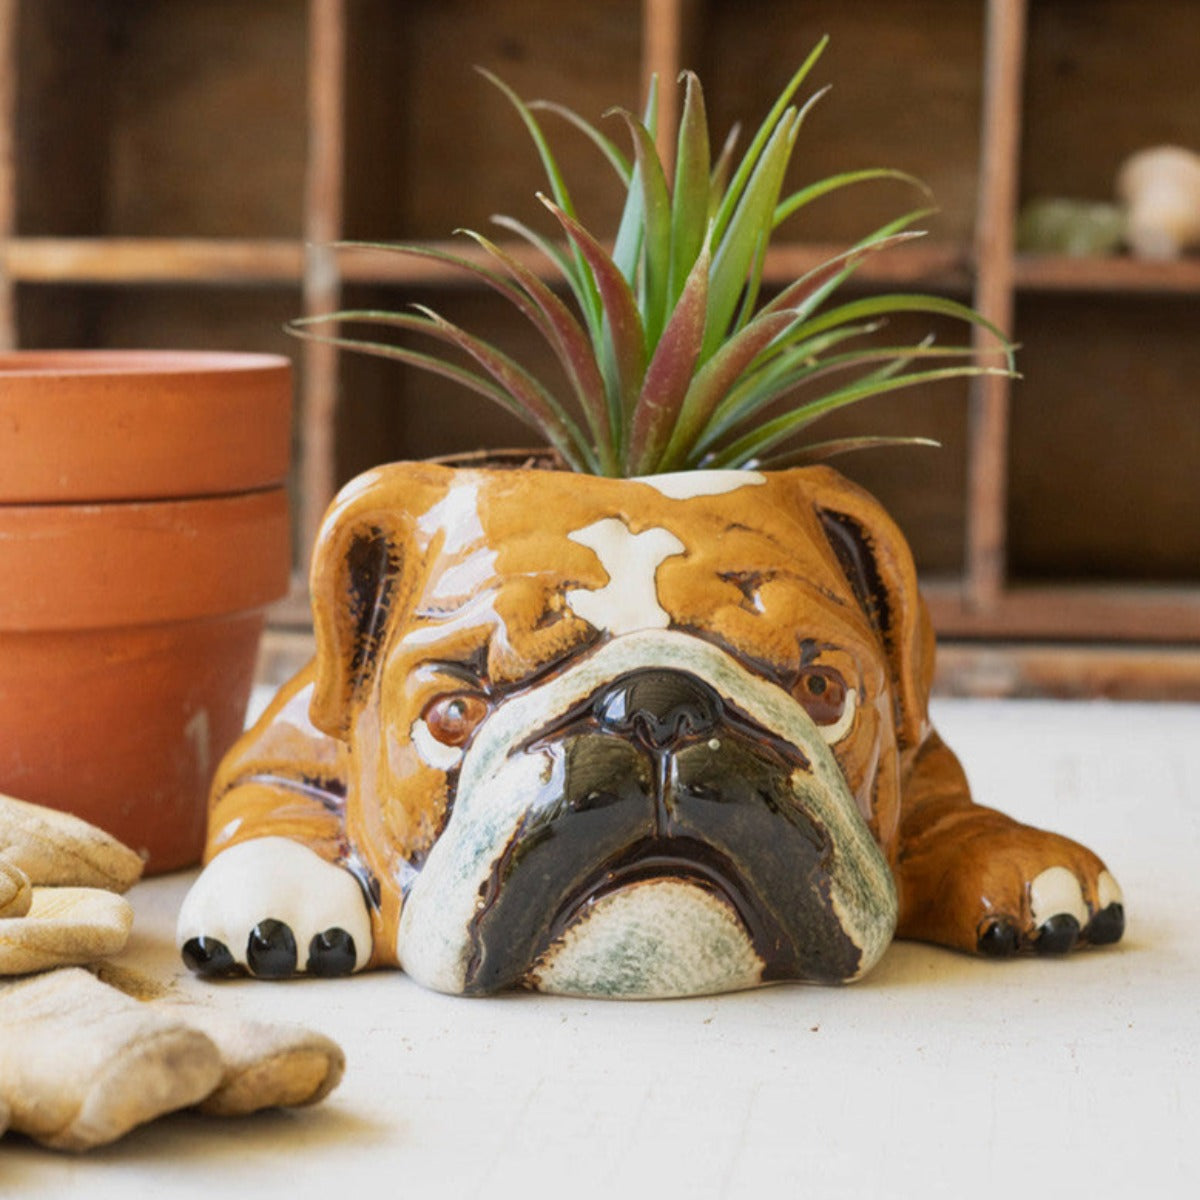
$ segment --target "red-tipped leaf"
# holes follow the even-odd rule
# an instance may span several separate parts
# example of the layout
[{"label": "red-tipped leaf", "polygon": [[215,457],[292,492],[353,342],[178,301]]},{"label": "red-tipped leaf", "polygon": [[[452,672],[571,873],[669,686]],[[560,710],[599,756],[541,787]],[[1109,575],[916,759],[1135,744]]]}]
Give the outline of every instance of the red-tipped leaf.
[{"label": "red-tipped leaf", "polygon": [[612,344],[618,386],[624,407],[631,407],[640,391],[645,371],[646,355],[644,332],[636,300],[629,285],[608,254],[590,233],[545,196],[539,194],[539,199],[554,215],[591,270],[601,299]]},{"label": "red-tipped leaf", "polygon": [[647,369],[632,421],[628,464],[633,475],[654,472],[669,440],[692,379],[702,344],[706,317],[709,253],[704,246],[687,279],[682,293]]}]

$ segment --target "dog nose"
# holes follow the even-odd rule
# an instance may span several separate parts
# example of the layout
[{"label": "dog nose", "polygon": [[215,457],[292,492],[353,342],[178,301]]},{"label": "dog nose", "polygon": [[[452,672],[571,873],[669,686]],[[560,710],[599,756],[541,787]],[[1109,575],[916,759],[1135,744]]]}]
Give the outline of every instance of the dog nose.
[{"label": "dog nose", "polygon": [[638,739],[655,751],[667,750],[684,741],[709,735],[717,726],[722,712],[721,698],[707,684],[692,675],[680,671],[647,669],[625,675],[608,685],[597,697],[593,705],[593,712],[600,725],[611,732]]}]

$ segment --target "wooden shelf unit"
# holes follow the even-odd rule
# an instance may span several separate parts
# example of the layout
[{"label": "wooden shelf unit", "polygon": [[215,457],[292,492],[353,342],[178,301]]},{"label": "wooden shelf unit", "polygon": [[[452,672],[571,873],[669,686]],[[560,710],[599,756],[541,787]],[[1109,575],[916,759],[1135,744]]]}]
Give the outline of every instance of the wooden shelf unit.
[{"label": "wooden shelf unit", "polygon": [[[1180,0],[978,0],[713,4],[702,0],[615,0],[569,7],[546,0],[393,4],[378,0],[0,0],[0,345],[190,344],[281,350],[298,363],[295,493],[297,562],[301,564],[336,486],[369,462],[522,440],[510,420],[391,368],[285,338],[282,321],[362,301],[428,299],[529,346],[491,299],[438,264],[333,247],[340,238],[447,240],[454,226],[481,222],[495,209],[530,219],[538,166],[519,123],[468,68],[473,61],[494,68],[523,94],[560,98],[594,119],[612,102],[636,106],[652,72],[662,78],[662,114],[670,119],[680,67],[696,65],[705,81],[713,125],[757,120],[802,54],[827,30],[835,38],[816,82],[837,84],[804,129],[797,157],[810,176],[867,165],[898,166],[930,180],[943,207],[927,240],[869,262],[855,286],[932,290],[966,299],[1025,344],[1022,383],[1001,379],[913,394],[843,418],[836,429],[931,433],[946,445],[935,460],[915,451],[865,455],[844,467],[888,502],[913,542],[940,635],[952,647],[948,687],[992,691],[998,653],[1010,665],[1003,691],[1200,696],[1200,423],[1190,388],[1200,362],[1188,336],[1200,299],[1200,258],[1172,264],[1018,256],[1014,218],[1030,184],[1090,187],[1137,145],[1171,138],[1200,147],[1200,114],[1178,97],[1187,41],[1200,37],[1200,12]],[[766,282],[779,287],[910,202],[892,186],[885,194],[853,190],[771,251]],[[1082,114],[1114,103],[1096,83],[1110,63],[1144,63],[1142,75],[1121,81],[1126,112],[1112,136]],[[612,214],[604,163],[566,135],[562,153],[602,217]],[[1056,104],[1074,104],[1080,161],[1063,156]],[[276,613],[279,627],[303,627],[308,615],[300,571],[293,596]],[[523,244],[513,250],[545,272]]]}]

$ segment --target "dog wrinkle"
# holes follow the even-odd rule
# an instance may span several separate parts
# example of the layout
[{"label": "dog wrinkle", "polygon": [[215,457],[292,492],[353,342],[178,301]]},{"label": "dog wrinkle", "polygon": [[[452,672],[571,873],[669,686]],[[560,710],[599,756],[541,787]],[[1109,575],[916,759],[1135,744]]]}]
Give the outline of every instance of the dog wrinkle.
[{"label": "dog wrinkle", "polygon": [[738,588],[743,598],[742,607],[748,611],[761,614],[766,609],[759,592],[762,584],[774,577],[774,572],[758,570],[729,570],[718,572],[718,578]]}]

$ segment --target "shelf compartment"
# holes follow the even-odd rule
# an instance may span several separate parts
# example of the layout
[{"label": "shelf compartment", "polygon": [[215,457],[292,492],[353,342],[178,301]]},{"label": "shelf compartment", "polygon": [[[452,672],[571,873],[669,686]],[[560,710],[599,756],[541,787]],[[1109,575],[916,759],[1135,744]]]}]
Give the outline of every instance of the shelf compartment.
[{"label": "shelf compartment", "polygon": [[[455,0],[429,4],[395,4],[387,0],[361,0],[348,8],[347,121],[345,223],[348,236],[376,240],[449,237],[455,228],[467,225],[491,236],[490,214],[503,212],[544,228],[554,224],[535,199],[534,190],[548,191],[535,149],[513,107],[470,66],[488,67],[526,100],[542,98],[567,104],[623,144],[628,142],[619,119],[601,117],[614,103],[640,110],[641,5],[635,0],[609,0],[602,4],[563,5],[556,0],[500,0],[484,5]],[[545,113],[543,123],[584,222],[601,236],[615,234],[620,208],[619,184],[611,168],[593,145],[559,118]]]},{"label": "shelf compartment", "polygon": [[1049,195],[1108,201],[1113,195],[1115,176],[1123,159],[1142,148],[1165,143],[1200,148],[1200,109],[1196,94],[1196,47],[1200,40],[1200,6],[1180,0],[1041,0],[1030,6],[1024,107],[1026,114],[1021,159],[1022,201]]},{"label": "shelf compartment", "polygon": [[282,331],[285,322],[299,313],[299,289],[290,287],[247,288],[182,285],[175,288],[61,284],[23,284],[18,288],[19,336],[22,347],[35,350],[67,347],[205,349],[274,353],[290,356],[298,366],[298,343]]},{"label": "shelf compartment", "polygon": [[300,237],[306,140],[305,7],[294,0],[205,0],[126,0],[81,4],[74,0],[40,0],[21,4],[18,45],[20,68],[16,125],[24,169],[18,173],[17,232],[35,236]]},{"label": "shelf compartment", "polygon": [[[795,188],[815,179],[865,167],[897,168],[915,175],[931,187],[939,212],[930,219],[931,239],[965,245],[971,240],[977,197],[983,30],[981,5],[939,0],[904,0],[884,5],[845,4],[832,0],[808,0],[802,5],[782,5],[769,0],[745,0],[738,4],[706,3],[688,62],[703,78],[710,123],[716,139],[740,121],[744,148],[787,80],[826,32],[832,42],[802,90],[804,97],[833,80],[833,91],[810,112],[797,141],[788,183]],[[781,228],[781,237],[847,244],[902,213],[931,203],[924,194],[900,182],[861,183],[815,202]]]},{"label": "shelf compartment", "polygon": [[1009,642],[989,643],[947,639],[939,642],[934,690],[938,695],[1072,699],[1192,701],[1200,694],[1200,648],[1182,646],[1118,646],[1102,643],[1081,644],[1060,642],[1022,643]]},{"label": "shelf compartment", "polygon": [[1195,469],[1200,457],[1200,408],[1193,401],[1195,381],[1200,373],[1200,345],[1194,337],[1195,305],[1184,298],[1081,296],[1067,305],[1051,297],[1025,296],[1018,306],[1017,340],[1023,344],[1020,363],[1025,379],[1014,387],[1009,481],[1010,575],[1013,579],[1060,580],[1200,582],[1200,490]]}]

